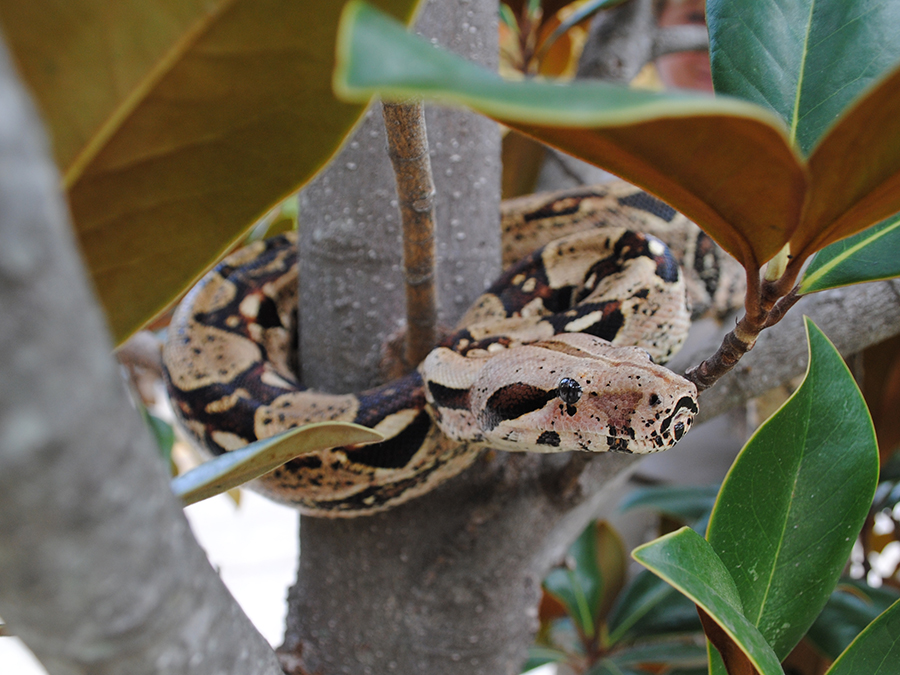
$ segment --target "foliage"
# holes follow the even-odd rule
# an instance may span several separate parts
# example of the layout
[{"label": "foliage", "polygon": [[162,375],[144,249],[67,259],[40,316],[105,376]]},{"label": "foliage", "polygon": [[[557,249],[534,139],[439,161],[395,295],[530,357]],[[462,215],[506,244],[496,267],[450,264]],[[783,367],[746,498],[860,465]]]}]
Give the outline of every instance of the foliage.
[{"label": "foliage", "polygon": [[625,0],[578,0],[569,3],[556,0],[509,0],[500,4],[500,60],[499,71],[503,76],[517,79],[527,75],[570,78],[574,76],[587,35],[589,20],[599,11],[622,3]]},{"label": "foliage", "polygon": [[[688,216],[747,267],[759,267],[789,243],[795,259],[869,226],[900,209],[900,194],[887,188],[900,176],[900,152],[880,152],[885,137],[892,138],[898,118],[885,112],[900,104],[900,89],[894,85],[900,71],[882,69],[868,91],[850,87],[859,94],[826,133],[810,148],[797,144],[797,121],[782,118],[781,111],[730,97],[641,92],[602,83],[558,85],[535,81],[505,82],[493,74],[427,45],[361,2],[348,4],[339,39],[335,85],[340,94],[354,100],[376,93],[389,98],[420,96],[466,105],[613,172],[654,193]],[[839,180],[849,163],[868,167],[851,188]],[[796,94],[815,101],[829,96],[821,86],[809,92],[800,81]],[[892,67],[900,60],[900,47],[886,39],[882,47]],[[850,62],[845,69],[846,78],[857,83],[861,78]],[[803,210],[805,200],[818,205],[815,210]],[[716,23],[711,16],[710,32],[717,36]],[[764,202],[746,195],[766,194]],[[876,155],[882,166],[869,166]],[[706,161],[694,161],[700,151]]]},{"label": "foliage", "polygon": [[[634,558],[699,606],[706,635],[724,656],[731,673],[748,664],[759,673],[781,673],[780,662],[809,631],[811,642],[835,659],[872,620],[894,626],[893,614],[878,615],[896,599],[896,593],[872,590],[851,581],[836,585],[872,503],[878,474],[877,444],[865,404],[845,364],[824,335],[807,319],[810,357],[805,381],[784,406],[757,431],[735,461],[713,504],[705,539],[689,528],[682,528],[633,551]],[[617,660],[659,634],[632,616],[642,614],[676,613],[684,606],[668,587],[639,576],[623,591],[601,640],[592,641],[579,662],[557,644],[550,644],[570,663],[593,666],[605,659]],[[653,506],[683,520],[704,519],[702,504],[709,504],[708,489],[682,490],[687,506],[673,513],[670,487],[630,497],[624,506]],[[564,578],[586,598],[597,597],[591,591],[603,585],[605,578],[585,552],[585,533],[569,553],[579,565]],[[554,571],[544,584],[549,594],[563,598],[565,612],[578,629],[582,644],[596,633],[585,620],[581,607],[565,599],[575,594],[558,592],[560,573]],[[853,645],[851,658],[866,661],[868,654],[895,647],[887,638],[890,627],[865,631]],[[696,631],[697,625],[682,620],[681,627]],[[712,672],[725,672],[715,658]],[[681,665],[677,658],[667,662],[670,667]],[[681,657],[681,646],[671,654]],[[621,625],[631,625],[626,634]]]},{"label": "foliage", "polygon": [[[536,81],[509,82],[462,59],[435,49],[360,0],[348,4],[341,23],[334,84],[337,92],[349,100],[361,100],[375,93],[388,98],[422,97],[471,107],[520,131],[594,163],[654,193],[693,220],[744,266],[747,276],[746,313],[717,353],[686,374],[701,390],[709,387],[752,348],[760,331],[777,323],[798,298],[794,285],[807,259],[820,249],[866,229],[900,209],[900,45],[882,27],[900,21],[895,2],[867,12],[865,0],[810,3],[796,0],[784,3],[803,20],[787,28],[765,5],[737,0],[710,3],[709,26],[714,80],[732,96],[642,92],[605,83],[576,82],[566,85]],[[778,91],[763,90],[763,99],[790,94],[794,106],[760,105],[756,77],[723,78],[717,71],[753,72],[780,83]],[[756,31],[763,35],[761,48],[737,51],[731,45],[756,40]],[[836,54],[842,59],[840,68],[821,72]]]},{"label": "foliage", "polygon": [[297,456],[343,445],[363,444],[383,441],[383,435],[372,429],[348,422],[320,422],[294,428],[282,433],[250,444],[217,457],[173,479],[171,488],[186,506],[237,487],[269,472]]}]

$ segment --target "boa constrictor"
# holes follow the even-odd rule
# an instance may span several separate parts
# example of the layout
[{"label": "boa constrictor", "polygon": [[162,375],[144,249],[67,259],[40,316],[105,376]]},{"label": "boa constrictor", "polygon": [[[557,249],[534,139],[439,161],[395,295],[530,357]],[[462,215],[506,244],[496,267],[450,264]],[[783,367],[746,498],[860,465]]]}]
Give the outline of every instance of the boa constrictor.
[{"label": "boa constrictor", "polygon": [[[256,490],[311,515],[352,517],[384,510],[425,492],[469,466],[481,447],[537,452],[581,451],[654,452],[672,447],[689,429],[698,404],[695,386],[661,366],[682,344],[689,325],[684,279],[668,248],[657,238],[619,227],[604,227],[570,233],[545,245],[508,269],[465,315],[458,330],[432,351],[418,369],[407,376],[359,394],[332,395],[305,389],[299,381],[295,355],[297,290],[296,237],[292,233],[252,244],[227,257],[191,290],[174,315],[164,353],[168,390],[178,419],[199,444],[215,456],[302,424],[328,420],[349,420],[379,430],[387,439],[375,445],[338,448],[299,457],[253,483]],[[570,229],[577,215],[598,210],[596,200],[607,200],[606,216],[624,213],[634,220],[664,220],[669,208],[631,186],[549,196],[503,212],[508,239],[533,245]],[[596,214],[579,222],[580,228],[597,226]]]}]

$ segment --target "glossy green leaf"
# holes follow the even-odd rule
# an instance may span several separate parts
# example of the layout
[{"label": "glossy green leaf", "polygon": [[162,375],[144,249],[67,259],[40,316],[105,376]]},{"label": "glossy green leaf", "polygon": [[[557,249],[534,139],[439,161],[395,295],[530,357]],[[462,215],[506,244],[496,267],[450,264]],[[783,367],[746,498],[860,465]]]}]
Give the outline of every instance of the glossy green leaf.
[{"label": "glossy green leaf", "polygon": [[563,662],[568,658],[568,654],[560,650],[541,646],[531,646],[528,650],[528,657],[521,671],[523,674],[534,669],[546,664],[551,663]]},{"label": "glossy green leaf", "polygon": [[620,504],[619,508],[622,512],[635,508],[649,508],[660,512],[683,521],[693,521],[709,513],[713,508],[719,489],[719,485],[707,486],[666,486],[641,487],[631,491]]},{"label": "glossy green leaf", "polygon": [[800,292],[804,294],[859,283],[892,278],[900,276],[900,256],[896,255],[900,248],[900,215],[886,219],[877,225],[846,239],[829,246],[817,253],[804,273],[800,285]]},{"label": "glossy green leaf", "polygon": [[635,670],[630,668],[621,666],[610,659],[601,659],[598,663],[584,673],[584,675],[644,675],[644,671]]},{"label": "glossy green leaf", "polygon": [[696,603],[740,649],[762,675],[783,675],[778,658],[757,628],[747,620],[742,609],[740,596],[728,570],[708,542],[687,526],[677,531],[635,549],[631,554],[637,561],[665,580]]},{"label": "glossy green leaf", "polygon": [[571,568],[557,568],[550,571],[543,583],[545,590],[559,600],[585,636],[590,637],[595,636],[597,614],[603,595],[604,579],[598,563],[597,540],[594,523],[591,523],[582,533],[569,549],[567,557],[571,558]]},{"label": "glossy green leaf", "polygon": [[787,131],[779,117],[759,106],[731,98],[688,93],[652,93],[604,83],[576,82],[564,85],[534,80],[511,82],[409,34],[399,24],[359,1],[348,3],[339,32],[335,90],[349,100],[363,100],[375,92],[389,99],[422,97],[446,103],[468,106],[523,132],[594,163],[654,193],[703,227],[729,253],[748,264],[766,261],[784,246],[798,223],[806,184],[805,169],[787,139]]},{"label": "glossy green leaf", "polygon": [[694,603],[678,592],[662,579],[645,570],[638,574],[624,590],[609,614],[607,621],[610,644],[614,645],[624,640],[633,640],[645,637],[694,633],[702,631]]},{"label": "glossy green leaf", "polygon": [[171,460],[171,455],[175,440],[175,435],[173,427],[168,423],[161,419],[145,411],[144,416],[162,456],[167,462]]},{"label": "glossy green leaf", "polygon": [[798,390],[751,438],[732,466],[724,482],[706,536],[737,584],[746,617],[766,638],[780,659],[785,657],[806,632],[830,596],[866,516],[877,483],[878,455],[873,426],[864,400],[842,358],[821,331],[807,317],[806,326],[810,354],[806,377]]},{"label": "glossy green leaf", "polygon": [[612,662],[621,665],[657,664],[686,667],[706,665],[707,659],[707,652],[705,643],[698,641],[669,640],[644,643],[638,643],[628,649],[612,654],[609,658]]},{"label": "glossy green leaf", "polygon": [[791,254],[802,259],[832,243],[863,230],[900,210],[900,44],[896,38],[900,19],[900,3],[875,0],[710,0],[707,5],[713,78],[717,92],[733,95],[769,108],[778,113],[790,129],[790,140],[809,160],[810,183],[807,207],[791,241]]},{"label": "glossy green leaf", "polygon": [[898,591],[887,586],[875,589],[858,580],[845,580],[840,583],[809,630],[806,637],[818,650],[832,660],[836,659],[866,627],[900,598]]},{"label": "glossy green leaf", "polygon": [[877,0],[708,0],[707,7],[712,73],[716,91],[752,101],[775,111],[789,127],[791,138],[805,155],[809,154],[826,131],[854,99],[900,60],[900,43],[897,39],[897,28],[900,23],[900,3]]},{"label": "glossy green leaf", "polygon": [[900,660],[900,600],[883,613],[859,635],[828,671],[826,675],[893,675],[897,673]]},{"label": "glossy green leaf", "polygon": [[384,439],[383,435],[369,428],[346,422],[321,422],[292,429],[276,436],[255,442],[244,447],[221,455],[172,480],[171,485],[173,492],[187,505],[203,500],[243,484],[267,473],[299,455],[340,446],[378,442]]},{"label": "glossy green leaf", "polygon": [[[115,4],[102,0],[0,0],[0,21],[19,68],[42,109],[69,195],[71,209],[80,245],[115,338],[120,341],[162,310],[260,216],[307,180],[330,158],[363,109],[334,99],[330,86],[337,24],[343,2],[332,0],[281,2],[273,0],[132,0]],[[416,0],[375,0],[377,5],[397,17],[409,19]]]}]

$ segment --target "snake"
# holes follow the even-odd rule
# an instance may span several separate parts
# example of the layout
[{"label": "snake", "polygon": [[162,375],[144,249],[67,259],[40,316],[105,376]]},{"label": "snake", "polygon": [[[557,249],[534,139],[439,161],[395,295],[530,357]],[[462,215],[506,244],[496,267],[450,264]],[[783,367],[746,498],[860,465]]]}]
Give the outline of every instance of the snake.
[{"label": "snake", "polygon": [[[566,451],[648,453],[669,449],[687,433],[698,410],[696,386],[662,365],[683,345],[691,320],[690,301],[707,309],[716,302],[703,275],[709,263],[692,263],[692,275],[685,275],[668,246],[646,229],[665,230],[677,216],[666,204],[628,184],[612,184],[516,200],[503,205],[504,261],[518,257],[468,310],[453,333],[441,341],[412,373],[360,393],[331,394],[303,387],[297,355],[297,235],[292,232],[255,242],[227,256],[189,291],[173,314],[162,356],[168,392],[179,426],[196,445],[214,457],[301,425],[330,420],[355,422],[379,431],[385,439],[376,444],[340,447],[302,455],[249,484],[252,489],[310,516],[355,517],[384,511],[427,492],[466,469],[484,448],[542,453]],[[682,249],[705,251],[696,227],[688,221],[679,229]]]}]

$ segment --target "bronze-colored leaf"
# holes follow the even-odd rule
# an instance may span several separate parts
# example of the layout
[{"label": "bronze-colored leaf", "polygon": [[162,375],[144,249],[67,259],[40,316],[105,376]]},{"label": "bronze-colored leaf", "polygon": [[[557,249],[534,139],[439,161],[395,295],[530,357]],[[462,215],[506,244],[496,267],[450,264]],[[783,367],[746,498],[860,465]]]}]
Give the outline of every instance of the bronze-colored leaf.
[{"label": "bronze-colored leaf", "polygon": [[[311,0],[286,3],[273,0],[161,0],[112,3],[99,0],[0,0],[0,19],[20,69],[35,94],[51,132],[83,252],[115,337],[120,341],[157,314],[262,214],[308,179],[327,161],[361,112],[361,106],[336,101],[331,90],[335,37],[342,2]],[[379,7],[406,20],[416,0],[379,0]]]},{"label": "bronze-colored leaf", "polygon": [[[560,149],[592,162],[658,196],[699,225],[725,250],[747,267],[761,265],[773,257],[790,238],[799,219],[805,187],[804,169],[787,146],[779,129],[744,117],[721,114],[704,115],[699,109],[694,115],[663,117],[626,125],[579,128],[528,125],[503,118],[504,123]],[[747,161],[735,161],[739,156]]]},{"label": "bronze-colored leaf", "polygon": [[754,666],[749,658],[734,641],[701,607],[697,606],[697,610],[706,636],[720,654],[725,665],[728,675],[759,675],[759,671]]},{"label": "bronze-colored leaf", "polygon": [[861,231],[900,210],[900,68],[896,68],[851,106],[815,147],[809,159],[810,189],[807,209],[791,242],[792,255],[806,257],[832,243]]},{"label": "bronze-colored leaf", "polygon": [[806,170],[802,160],[788,141],[784,122],[765,108],[736,99],[684,93],[654,93],[598,82],[577,82],[565,85],[535,80],[508,82],[405,31],[399,24],[359,1],[347,5],[340,31],[334,88],[349,100],[362,100],[376,92],[388,99],[423,97],[473,108],[510,126],[610,171],[660,197],[706,230],[720,245],[750,268],[772,258],[788,242],[798,223],[806,187]]}]

